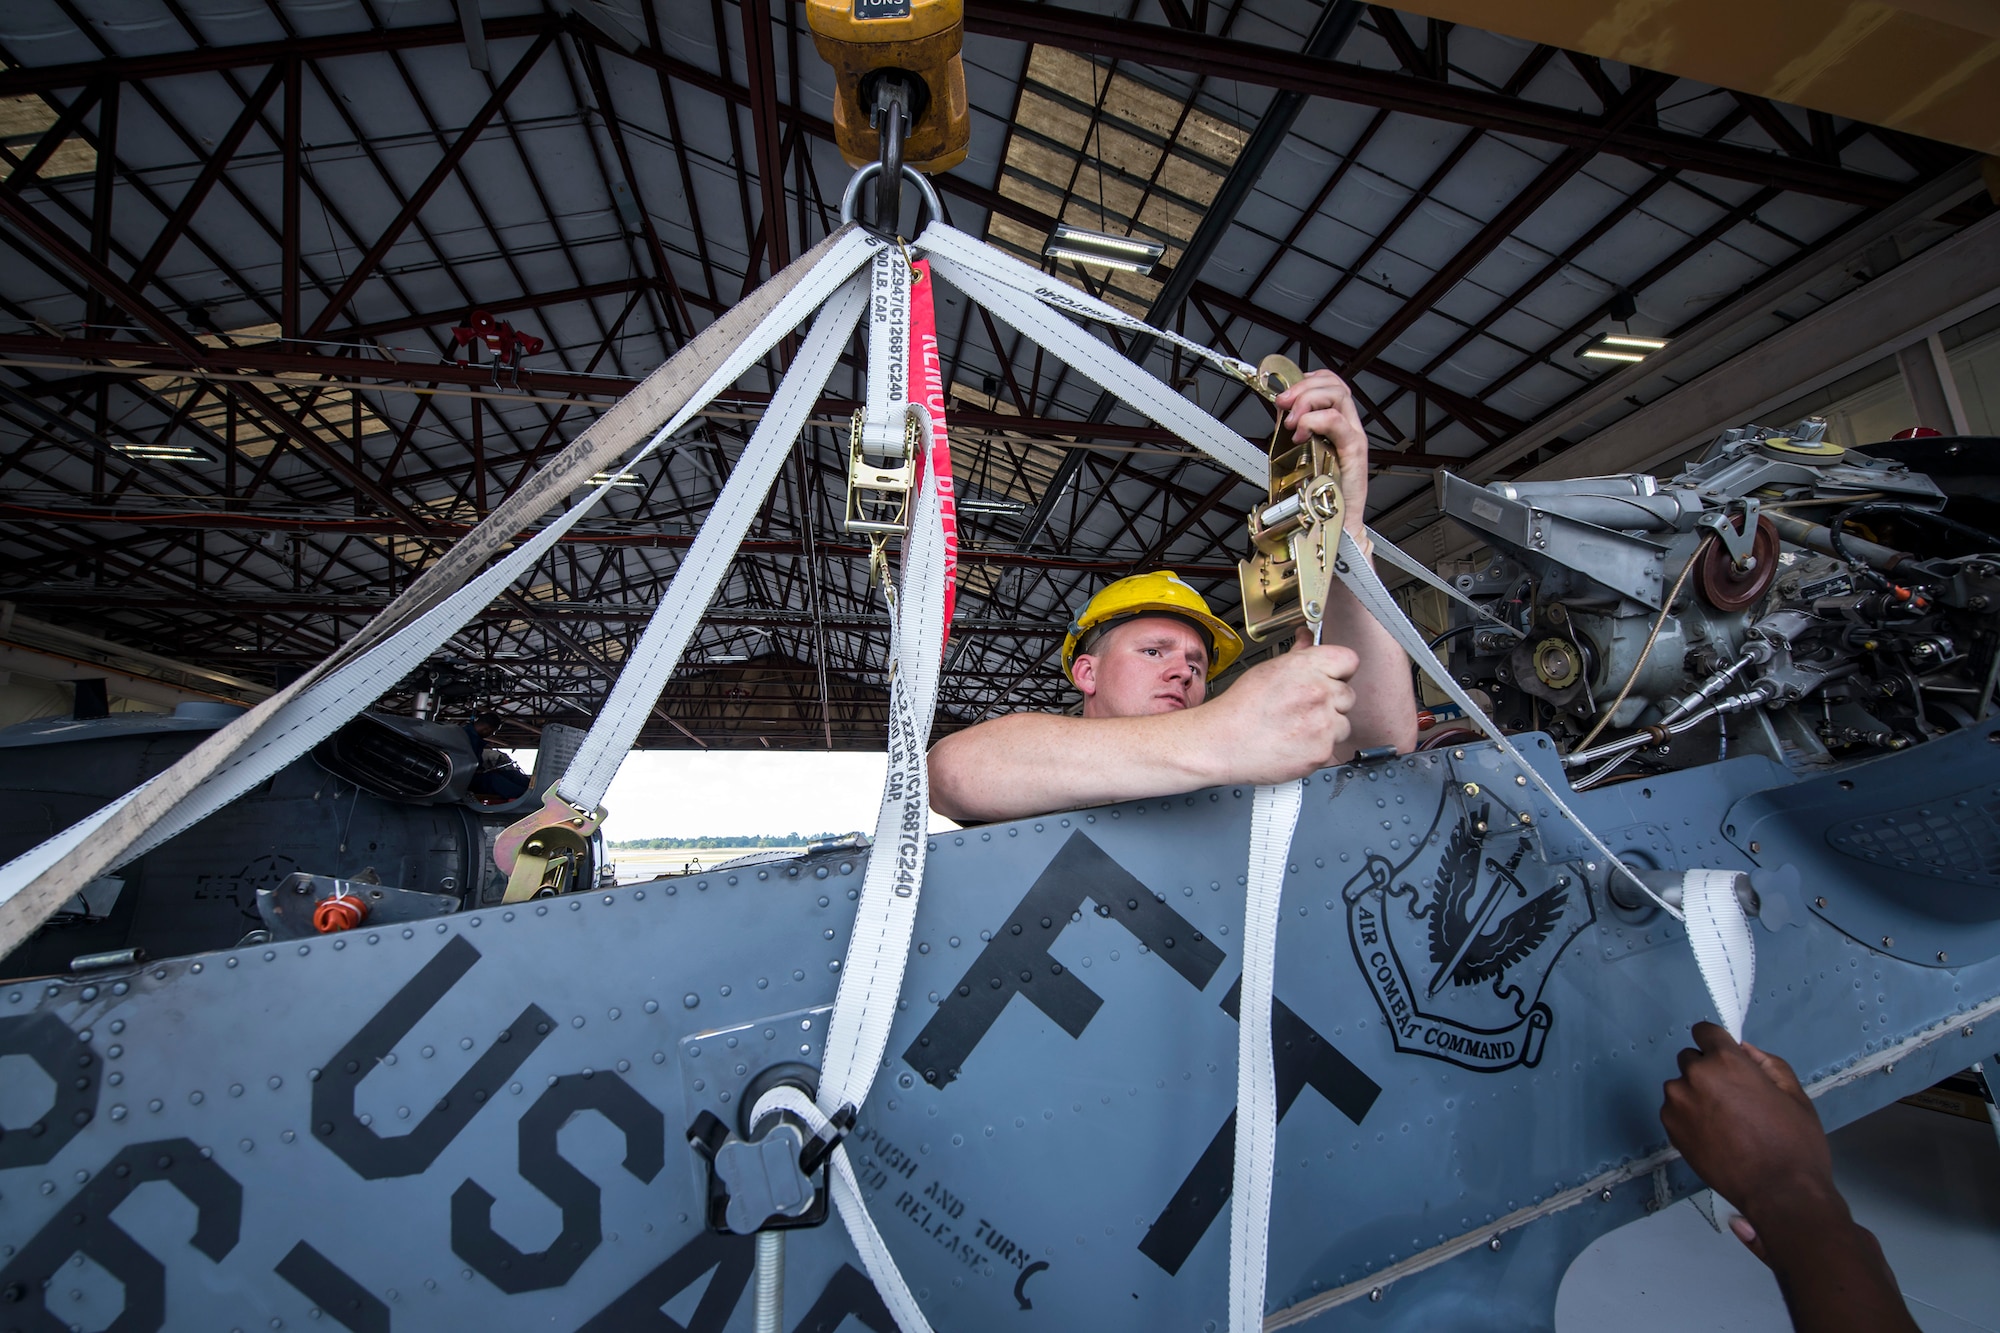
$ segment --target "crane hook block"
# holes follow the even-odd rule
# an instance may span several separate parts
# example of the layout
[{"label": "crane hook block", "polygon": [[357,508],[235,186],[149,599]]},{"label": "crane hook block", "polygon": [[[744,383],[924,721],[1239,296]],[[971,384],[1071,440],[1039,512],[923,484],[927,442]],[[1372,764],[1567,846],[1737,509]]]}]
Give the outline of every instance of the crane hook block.
[{"label": "crane hook block", "polygon": [[946,171],[964,160],[969,148],[970,118],[961,53],[963,34],[963,0],[807,0],[807,18],[818,51],[836,73],[833,119],[836,141],[849,166],[858,167],[881,160],[881,133],[875,122],[876,86],[883,78],[900,76],[915,92],[901,154],[906,165],[927,173]]}]

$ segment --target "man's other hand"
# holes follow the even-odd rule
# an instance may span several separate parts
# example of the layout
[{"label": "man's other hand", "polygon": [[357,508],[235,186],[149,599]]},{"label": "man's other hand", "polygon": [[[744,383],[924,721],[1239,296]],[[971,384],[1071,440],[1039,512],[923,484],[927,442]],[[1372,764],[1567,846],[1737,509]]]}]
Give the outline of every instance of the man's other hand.
[{"label": "man's other hand", "polygon": [[1366,549],[1365,523],[1368,477],[1368,440],[1349,386],[1332,370],[1321,369],[1306,374],[1299,382],[1276,397],[1275,404],[1294,442],[1302,444],[1317,433],[1335,445],[1339,466],[1339,479],[1345,511],[1344,528]]},{"label": "man's other hand", "polygon": [[1332,764],[1353,730],[1349,715],[1357,698],[1350,682],[1360,662],[1356,652],[1339,645],[1312,646],[1308,641],[1245,672],[1224,692],[1188,716],[1210,730],[1209,744],[1232,756],[1226,780],[1266,784],[1296,779]]}]

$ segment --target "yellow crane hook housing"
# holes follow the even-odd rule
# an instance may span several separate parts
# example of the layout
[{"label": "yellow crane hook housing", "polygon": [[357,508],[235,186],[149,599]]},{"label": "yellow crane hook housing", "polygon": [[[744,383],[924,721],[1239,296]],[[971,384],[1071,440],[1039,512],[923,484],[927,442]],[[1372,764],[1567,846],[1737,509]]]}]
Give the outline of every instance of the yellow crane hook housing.
[{"label": "yellow crane hook housing", "polygon": [[908,123],[902,138],[901,162],[923,173],[945,172],[965,159],[969,144],[970,118],[962,60],[963,0],[807,0],[807,18],[818,51],[837,75],[833,120],[838,147],[849,165],[857,168],[883,159],[880,127],[875,123],[884,82],[904,84]]}]

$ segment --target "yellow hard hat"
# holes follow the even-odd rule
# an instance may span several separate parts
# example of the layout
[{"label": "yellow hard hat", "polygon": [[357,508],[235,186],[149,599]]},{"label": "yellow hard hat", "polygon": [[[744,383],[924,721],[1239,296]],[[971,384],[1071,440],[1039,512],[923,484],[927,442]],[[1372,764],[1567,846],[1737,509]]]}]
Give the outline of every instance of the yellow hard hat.
[{"label": "yellow hard hat", "polygon": [[1170,615],[1188,622],[1200,630],[1209,643],[1210,655],[1207,677],[1211,681],[1239,657],[1244,647],[1242,639],[1228,624],[1214,615],[1201,595],[1172,571],[1159,571],[1121,578],[1100,590],[1070,624],[1062,648],[1062,669],[1068,677],[1080,643],[1092,630],[1108,627],[1112,623],[1150,614]]}]

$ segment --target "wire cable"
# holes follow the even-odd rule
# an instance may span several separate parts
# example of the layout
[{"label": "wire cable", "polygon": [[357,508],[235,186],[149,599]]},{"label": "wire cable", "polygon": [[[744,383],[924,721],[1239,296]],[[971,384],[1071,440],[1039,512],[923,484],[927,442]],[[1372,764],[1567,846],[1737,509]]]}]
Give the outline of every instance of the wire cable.
[{"label": "wire cable", "polygon": [[1703,558],[1715,537],[1713,532],[1705,535],[1680,573],[1665,599],[1638,658],[1613,702],[1600,715],[1596,724],[1576,748],[1580,751],[1588,748],[1602,732],[1625,701],[1650,655],[1663,626],[1695,565]]}]

